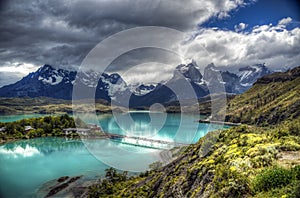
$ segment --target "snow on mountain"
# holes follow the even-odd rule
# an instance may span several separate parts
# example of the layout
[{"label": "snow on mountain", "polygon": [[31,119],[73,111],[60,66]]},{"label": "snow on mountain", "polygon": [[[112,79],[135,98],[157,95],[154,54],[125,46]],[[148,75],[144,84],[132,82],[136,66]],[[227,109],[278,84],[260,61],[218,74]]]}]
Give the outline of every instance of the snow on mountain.
[{"label": "snow on mountain", "polygon": [[131,92],[134,93],[134,94],[139,96],[144,95],[152,91],[156,88],[157,84],[158,83],[152,83],[154,84],[148,83],[141,83],[143,84],[139,84],[129,85]]},{"label": "snow on mountain", "polygon": [[34,97],[43,96],[69,100],[73,98],[72,97],[73,86],[78,86],[82,88],[81,90],[96,90],[96,97],[101,99],[110,100],[110,97],[114,96],[115,94],[126,90],[127,85],[118,74],[113,74],[109,75],[105,73],[101,74],[99,72],[91,71],[85,71],[77,73],[76,71],[70,71],[62,69],[57,69],[49,65],[45,65],[34,72],[30,74],[14,84],[5,86],[0,89],[0,96],[5,97],[16,97],[25,96]]},{"label": "snow on mountain", "polygon": [[91,71],[83,71],[75,74],[77,74],[77,79],[78,80],[74,81],[74,85],[76,85],[78,83],[82,83],[84,85],[88,87],[95,88],[97,86],[99,77],[100,77],[100,73],[93,71],[89,70]]},{"label": "snow on mountain", "polygon": [[204,70],[204,79],[206,83],[210,88],[211,89],[210,91],[216,90],[220,90],[220,84],[223,84],[224,87],[226,92],[229,93],[235,93],[235,94],[243,92],[245,88],[240,84],[240,80],[238,76],[236,74],[226,71],[222,71],[217,68],[212,62],[211,64],[207,65],[207,66]]},{"label": "snow on mountain", "polygon": [[[198,66],[195,61],[192,60],[190,63],[182,64],[178,65],[175,70],[173,74],[173,77],[165,84],[169,87],[170,87],[180,93],[177,97],[185,99],[189,99],[195,95],[199,98],[204,96],[208,94],[208,90],[203,79],[203,75],[202,75]],[[192,94],[190,90],[187,89],[191,86],[193,88],[194,93]],[[191,85],[186,87],[187,82]]]},{"label": "snow on mountain", "polygon": [[177,66],[174,74],[175,79],[177,77],[181,78],[177,75],[182,75],[191,82],[202,84],[203,84],[203,77],[199,69],[199,68],[195,62],[195,61],[190,62],[192,63],[185,64],[181,64]]},{"label": "snow on mountain", "polygon": [[266,64],[254,64],[256,65],[248,66],[240,68],[237,74],[239,76],[240,80],[240,82],[243,86],[248,87],[252,86],[256,81],[259,78],[268,74],[272,73],[273,72],[264,65]]},{"label": "snow on mountain", "polygon": [[[53,68],[53,67],[49,65],[45,65],[45,66],[40,68],[37,72],[38,76],[38,80],[43,82],[45,84],[56,85],[62,82],[64,78],[64,77],[68,76],[65,74],[70,72],[64,70],[60,70],[62,69],[57,70]],[[67,82],[69,81],[64,81]]]},{"label": "snow on mountain", "polygon": [[103,82],[107,85],[105,87],[108,91],[108,95],[111,97],[115,96],[117,94],[121,94],[126,91],[129,90],[126,83],[125,82],[121,77],[119,74],[114,73],[114,74],[109,75],[105,74],[100,77],[102,82]]}]

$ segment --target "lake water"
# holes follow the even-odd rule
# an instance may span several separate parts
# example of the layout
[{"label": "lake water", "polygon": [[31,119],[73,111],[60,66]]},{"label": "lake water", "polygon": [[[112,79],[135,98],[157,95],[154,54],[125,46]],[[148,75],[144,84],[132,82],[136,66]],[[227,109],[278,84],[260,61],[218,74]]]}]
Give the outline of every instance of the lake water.
[{"label": "lake water", "polygon": [[[139,170],[145,170],[149,164],[159,160],[160,154],[160,150],[146,145],[133,146],[134,142],[127,144],[129,140],[114,141],[106,140],[73,140],[62,138],[51,137],[17,141],[0,146],[0,197],[32,197],[37,189],[45,182],[64,176],[84,175],[89,178],[93,178],[103,175],[108,165],[118,168],[136,171]],[[193,143],[197,141],[208,132],[221,127],[216,125],[202,124],[197,123],[199,116],[194,115],[174,114],[168,114],[164,117],[162,114],[142,112],[132,112],[129,114],[132,121],[128,120],[128,115],[123,114],[112,116],[112,114],[106,114],[98,115],[98,123],[104,131],[116,134],[145,137],[157,140],[170,141],[184,143]],[[10,118],[0,117],[0,121],[14,120],[18,118],[23,118],[28,116],[21,117],[18,114],[16,117],[10,116]],[[85,121],[90,120],[86,116]],[[142,144],[147,144],[147,142],[142,142]]]},{"label": "lake water", "polygon": [[39,117],[48,116],[45,114],[20,114],[16,115],[0,115],[0,122],[12,122],[23,119],[30,118],[35,118]]}]

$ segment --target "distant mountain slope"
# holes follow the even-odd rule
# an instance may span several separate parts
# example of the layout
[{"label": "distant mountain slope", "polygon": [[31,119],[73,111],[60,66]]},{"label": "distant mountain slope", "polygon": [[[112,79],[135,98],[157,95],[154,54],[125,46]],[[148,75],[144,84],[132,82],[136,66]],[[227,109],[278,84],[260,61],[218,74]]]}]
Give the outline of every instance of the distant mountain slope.
[{"label": "distant mountain slope", "polygon": [[263,125],[264,124],[275,124],[280,122],[289,118],[297,118],[300,114],[300,66],[293,69],[283,73],[279,72],[268,75],[257,80],[253,87],[241,95],[236,96],[233,100],[230,101],[227,111],[228,115],[227,117],[227,121],[239,122],[246,123]]}]

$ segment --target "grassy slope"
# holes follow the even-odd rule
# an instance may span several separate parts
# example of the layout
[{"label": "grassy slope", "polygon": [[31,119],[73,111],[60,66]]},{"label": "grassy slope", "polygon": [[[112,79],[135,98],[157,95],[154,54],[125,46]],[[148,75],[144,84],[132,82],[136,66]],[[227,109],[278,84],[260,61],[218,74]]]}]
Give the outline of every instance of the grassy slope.
[{"label": "grassy slope", "polygon": [[[231,121],[249,123],[270,126],[260,127],[244,125],[227,130],[214,132],[209,133],[206,137],[201,139],[197,144],[189,146],[186,151],[179,156],[175,161],[168,165],[157,170],[145,173],[139,177],[133,178],[127,181],[118,182],[104,188],[101,182],[92,186],[90,192],[91,197],[211,197],[297,197],[296,193],[300,192],[299,178],[288,182],[281,186],[272,188],[266,190],[256,189],[255,186],[261,172],[275,166],[285,167],[287,172],[293,167],[300,164],[300,119],[299,115],[300,109],[299,105],[300,97],[299,93],[300,87],[300,77],[297,78],[274,82],[265,83],[258,83],[248,91],[232,100],[228,108],[228,120]],[[211,138],[218,141],[211,147],[209,147]],[[208,155],[203,155],[203,148],[209,148]],[[109,189],[109,191],[103,191],[103,189]],[[279,183],[275,181],[276,186]]]},{"label": "grassy slope", "polygon": [[251,124],[266,125],[279,123],[283,120],[297,118],[300,114],[300,77],[299,77],[292,80],[273,82],[266,84],[260,83],[256,83],[253,87],[243,94],[235,97],[234,99],[230,101],[227,111],[228,112],[227,121],[235,122],[239,122]]},{"label": "grassy slope", "polygon": [[[57,114],[62,113],[71,113],[72,111],[72,101],[49,98],[43,97],[39,97],[37,98],[0,98],[0,114],[7,114],[30,113],[40,113],[44,114],[57,113]],[[96,100],[96,109],[100,112],[109,112],[112,110],[111,109],[110,105],[106,102],[102,100],[98,100],[97,102]]]}]

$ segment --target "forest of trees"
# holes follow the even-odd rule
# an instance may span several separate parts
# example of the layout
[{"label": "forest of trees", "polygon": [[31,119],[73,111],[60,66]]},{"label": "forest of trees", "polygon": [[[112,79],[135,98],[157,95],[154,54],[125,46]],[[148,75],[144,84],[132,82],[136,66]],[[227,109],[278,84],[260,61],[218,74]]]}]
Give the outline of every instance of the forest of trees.
[{"label": "forest of trees", "polygon": [[[0,139],[3,142],[10,139],[24,139],[37,137],[54,136],[64,136],[63,129],[66,128],[75,128],[75,121],[72,117],[67,114],[59,116],[49,116],[37,118],[33,118],[25,119],[18,121],[7,123],[0,123],[0,128],[4,129],[0,133]],[[24,129],[29,126],[34,129],[28,130]],[[69,134],[72,136],[77,136],[77,134]]]}]

